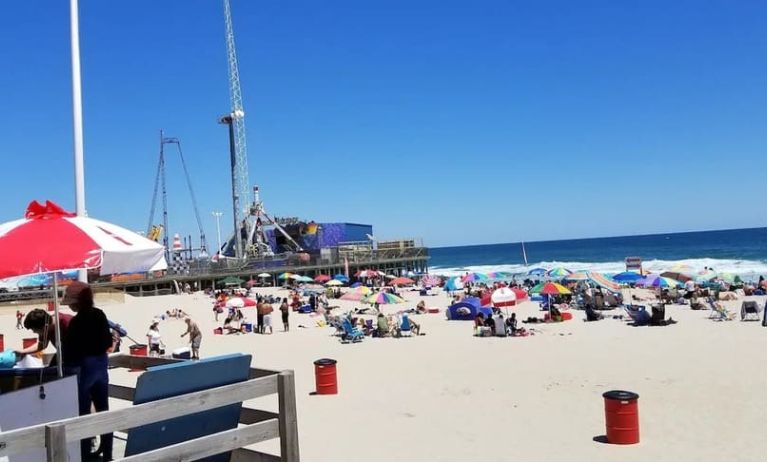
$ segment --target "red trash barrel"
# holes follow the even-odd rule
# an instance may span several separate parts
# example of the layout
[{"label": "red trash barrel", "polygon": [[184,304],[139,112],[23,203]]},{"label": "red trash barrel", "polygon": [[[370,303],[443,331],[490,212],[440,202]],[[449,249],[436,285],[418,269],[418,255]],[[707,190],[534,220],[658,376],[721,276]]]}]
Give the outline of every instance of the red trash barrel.
[{"label": "red trash barrel", "polygon": [[147,345],[143,344],[134,344],[136,345],[131,345],[129,348],[130,354],[136,356],[147,356],[148,350]]},{"label": "red trash barrel", "polygon": [[[147,356],[148,348],[146,344],[136,344],[129,346],[129,351],[130,355],[137,356]],[[144,370],[140,368],[132,368],[128,371],[135,372]]]},{"label": "red trash barrel", "polygon": [[3,352],[4,350],[4,338],[3,334],[0,334],[0,352]]},{"label": "red trash barrel", "polygon": [[51,312],[55,311],[55,306],[53,301],[49,301],[48,303],[47,301],[47,311]]},{"label": "red trash barrel", "polygon": [[639,443],[639,432],[638,401],[639,395],[632,392],[620,390],[614,390],[603,393],[605,408],[606,430],[606,435],[608,443],[615,444],[634,444]]},{"label": "red trash barrel", "polygon": [[38,337],[29,337],[31,338],[26,338],[22,339],[22,344],[24,349],[28,348],[32,346],[37,345],[38,341]]},{"label": "red trash barrel", "polygon": [[315,369],[316,394],[325,395],[334,394],[338,394],[337,379],[337,369],[336,367],[337,361],[332,359],[325,358],[314,361]]}]

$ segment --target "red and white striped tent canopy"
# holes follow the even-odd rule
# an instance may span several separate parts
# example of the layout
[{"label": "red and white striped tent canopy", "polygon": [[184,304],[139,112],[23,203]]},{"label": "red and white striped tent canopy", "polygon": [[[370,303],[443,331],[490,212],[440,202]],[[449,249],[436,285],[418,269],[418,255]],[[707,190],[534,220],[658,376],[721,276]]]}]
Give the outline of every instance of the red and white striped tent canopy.
[{"label": "red and white striped tent canopy", "polygon": [[167,268],[163,246],[138,234],[115,225],[88,217],[82,217],[66,211],[49,200],[43,205],[34,200],[29,205],[23,219],[0,224],[0,278],[67,270],[100,268],[101,275],[160,270]]}]

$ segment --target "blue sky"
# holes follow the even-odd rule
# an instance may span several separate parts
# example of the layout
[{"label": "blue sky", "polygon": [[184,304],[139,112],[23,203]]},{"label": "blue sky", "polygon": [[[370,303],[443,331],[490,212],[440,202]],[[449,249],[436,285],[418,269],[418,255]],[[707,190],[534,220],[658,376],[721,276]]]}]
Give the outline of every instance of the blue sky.
[{"label": "blue sky", "polygon": [[[434,246],[763,226],[765,126],[767,119],[767,3],[754,1],[580,1],[256,1],[232,0],[246,116],[251,183],[258,183],[271,213],[317,220],[372,223],[378,238],[417,236]],[[147,225],[158,150],[158,129],[181,139],[210,244],[216,239],[212,209],[225,211],[224,224],[231,222],[227,132],[215,119],[230,109],[221,1],[80,0],[88,214],[138,230]],[[0,152],[4,165],[2,221],[20,217],[29,199],[51,199],[73,209],[73,184],[68,1],[5,2],[0,15]],[[170,232],[198,235],[178,159],[169,158]]]}]

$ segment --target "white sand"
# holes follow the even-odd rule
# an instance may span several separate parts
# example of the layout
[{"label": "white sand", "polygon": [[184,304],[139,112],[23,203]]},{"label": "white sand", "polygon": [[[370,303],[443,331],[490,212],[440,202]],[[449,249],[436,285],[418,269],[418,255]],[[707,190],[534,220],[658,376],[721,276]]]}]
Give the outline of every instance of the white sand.
[{"label": "white sand", "polygon": [[[536,325],[537,335],[524,338],[477,338],[471,336],[472,322],[447,322],[443,314],[414,316],[427,336],[398,339],[368,339],[358,344],[340,344],[329,328],[316,328],[310,316],[291,314],[292,332],[282,334],[279,313],[274,314],[275,335],[215,336],[211,301],[200,294],[128,299],[125,304],[103,304],[110,318],[124,325],[131,336],[142,343],[151,317],[178,306],[196,318],[203,330],[202,356],[234,352],[252,353],[256,367],[296,370],[301,455],[306,461],[397,460],[467,461],[544,460],[670,460],[760,460],[766,443],[761,397],[767,381],[762,354],[767,330],[756,322],[716,322],[708,319],[710,311],[692,311],[685,307],[667,307],[667,314],[680,322],[668,327],[630,327],[625,321],[610,319],[595,323],[583,323],[583,312],[575,312],[575,320],[558,324]],[[641,443],[633,446],[614,446],[593,441],[594,437],[605,434],[602,393],[611,389],[626,389],[639,393]],[[338,359],[340,393],[335,396],[309,396],[314,389],[313,360],[325,357]],[[15,331],[14,309],[0,309],[0,333],[5,334],[6,348],[18,347],[28,332]],[[169,350],[186,345],[179,336],[186,326],[180,319],[161,323],[161,332]],[[515,309],[521,318],[542,314],[529,302]],[[112,373],[114,382],[131,382],[136,376],[122,371]],[[428,306],[446,307],[446,296],[426,297]],[[419,297],[405,292],[410,303],[386,308],[391,311],[414,306]],[[262,401],[268,409],[276,410],[276,399]],[[279,446],[273,441],[262,446],[276,452]],[[359,304],[333,301],[347,308]],[[740,301],[727,303],[732,308],[740,307]]]}]

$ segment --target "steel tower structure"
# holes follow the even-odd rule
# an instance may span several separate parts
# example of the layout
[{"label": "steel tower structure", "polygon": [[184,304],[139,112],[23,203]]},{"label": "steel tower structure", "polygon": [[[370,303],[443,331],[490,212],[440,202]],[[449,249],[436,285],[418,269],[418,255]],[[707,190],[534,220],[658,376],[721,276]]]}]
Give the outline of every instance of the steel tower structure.
[{"label": "steel tower structure", "polygon": [[[244,120],[245,113],[243,107],[242,97],[231,12],[229,0],[223,0],[225,20],[229,84],[229,90],[231,102],[231,122],[234,135],[234,161],[232,167],[233,186],[232,186],[234,210],[236,214],[233,218],[235,236],[239,236],[242,228],[246,223],[251,205],[248,166],[245,125]],[[234,253],[238,256],[244,255],[243,248]]]}]

